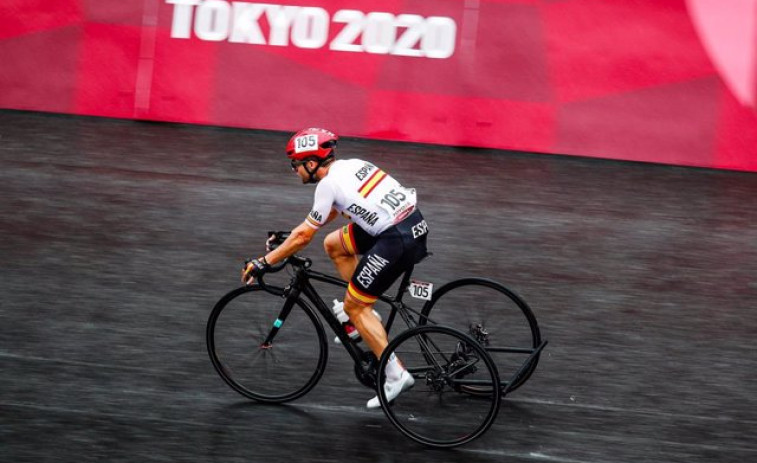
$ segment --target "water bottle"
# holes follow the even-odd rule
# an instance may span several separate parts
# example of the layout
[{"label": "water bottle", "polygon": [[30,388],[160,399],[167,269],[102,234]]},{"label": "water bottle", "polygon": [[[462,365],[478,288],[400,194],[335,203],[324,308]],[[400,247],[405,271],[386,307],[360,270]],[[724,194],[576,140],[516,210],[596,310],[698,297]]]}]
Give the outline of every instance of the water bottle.
[{"label": "water bottle", "polygon": [[[332,310],[336,317],[341,322],[344,329],[348,335],[352,340],[359,340],[360,335],[356,328],[349,320],[349,316],[345,312],[343,308],[344,304],[336,299],[333,299],[333,305]],[[342,342],[337,336],[334,341],[338,344]]]}]

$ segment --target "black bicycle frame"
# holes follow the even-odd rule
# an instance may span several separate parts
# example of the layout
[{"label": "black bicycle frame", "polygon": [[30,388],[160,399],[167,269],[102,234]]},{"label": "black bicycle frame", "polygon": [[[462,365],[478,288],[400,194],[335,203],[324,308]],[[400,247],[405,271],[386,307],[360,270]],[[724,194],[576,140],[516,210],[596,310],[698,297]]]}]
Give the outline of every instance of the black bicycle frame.
[{"label": "black bicycle frame", "polygon": [[[286,261],[296,270],[290,284],[282,291],[278,288],[267,287],[262,278],[257,279],[264,290],[286,298],[284,305],[263,346],[269,345],[293,308],[297,299],[302,295],[309,301],[301,301],[310,308],[314,307],[338,337],[357,366],[361,367],[363,372],[369,372],[371,365],[366,366],[370,351],[365,351],[349,338],[341,323],[331,309],[320,296],[309,280],[313,280],[345,288],[349,286],[347,282],[338,278],[309,269],[312,263],[310,259],[293,256]],[[378,300],[391,305],[391,310],[384,327],[388,334],[398,313],[409,329],[419,324],[410,314],[412,310],[401,300],[409,285],[414,266],[404,272],[396,297],[381,295]],[[500,385],[505,394],[509,391],[510,387],[547,345],[547,341],[543,340],[535,349],[515,348],[492,349],[496,351],[529,354],[518,370],[507,380],[501,380]],[[463,385],[488,385],[487,381],[470,379],[457,382]],[[430,317],[425,319],[434,324]]]},{"label": "black bicycle frame", "polygon": [[[339,320],[314,287],[309,280],[313,280],[345,288],[349,286],[347,282],[335,277],[309,269],[311,263],[309,259],[299,258],[290,258],[289,262],[293,267],[295,271],[290,285],[286,287],[282,293],[269,287],[259,278],[259,283],[263,289],[286,298],[278,319],[263,345],[270,344],[294,306],[296,300],[302,295],[314,306],[341,341],[344,347],[358,366],[366,360],[366,352],[350,339]],[[414,267],[410,267],[403,276],[396,296],[380,295],[379,300],[390,305],[391,310],[384,327],[388,334],[398,312],[409,328],[418,324],[407,311],[408,307],[403,303],[402,299],[409,284]]]}]

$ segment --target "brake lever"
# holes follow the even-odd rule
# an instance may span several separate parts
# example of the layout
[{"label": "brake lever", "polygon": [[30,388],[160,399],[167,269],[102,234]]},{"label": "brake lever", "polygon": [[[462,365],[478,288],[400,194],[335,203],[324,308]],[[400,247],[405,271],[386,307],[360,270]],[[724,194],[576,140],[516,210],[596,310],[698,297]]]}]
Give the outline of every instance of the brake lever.
[{"label": "brake lever", "polygon": [[266,242],[266,250],[269,252],[275,249],[280,245],[291,235],[291,231],[268,231],[268,238]]},{"label": "brake lever", "polygon": [[[291,235],[291,231],[267,231],[268,237],[266,244],[266,251],[269,252],[275,249],[283,243],[283,241]],[[271,265],[268,273],[275,273],[282,270],[288,262],[288,258],[277,264]]]}]

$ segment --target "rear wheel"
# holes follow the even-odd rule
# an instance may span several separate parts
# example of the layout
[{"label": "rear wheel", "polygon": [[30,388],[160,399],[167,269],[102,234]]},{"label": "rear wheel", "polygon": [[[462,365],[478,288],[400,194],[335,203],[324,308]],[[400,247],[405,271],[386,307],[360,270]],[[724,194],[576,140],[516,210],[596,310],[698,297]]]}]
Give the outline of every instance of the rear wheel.
[{"label": "rear wheel", "polygon": [[[480,343],[492,357],[502,378],[501,388],[511,392],[525,383],[536,368],[539,358],[538,354],[528,359],[542,342],[539,328],[533,312],[523,299],[501,284],[491,280],[479,278],[467,278],[450,282],[435,291],[431,300],[425,304],[422,310],[421,324],[425,324],[427,316],[436,322],[456,328],[468,334]],[[488,386],[471,386],[463,388],[469,393],[486,395],[492,391]],[[527,360],[529,363],[516,378],[512,378]]]},{"label": "rear wheel", "polygon": [[[289,300],[263,290],[257,285],[237,289],[224,296],[216,305],[212,311],[207,324],[206,337],[208,352],[214,367],[227,384],[242,395],[261,402],[278,403],[290,401],[302,396],[312,389],[323,374],[327,360],[327,345],[325,332],[321,323],[310,307],[298,299]],[[268,287],[281,294],[281,288]]]},{"label": "rear wheel", "polygon": [[[492,386],[499,383],[496,365],[478,342],[460,331],[445,326],[430,325],[416,327],[399,334],[386,348],[379,365],[379,384],[384,384],[386,380],[385,367],[391,355],[395,354],[415,380],[414,386],[400,394],[390,405],[383,387],[379,387],[379,396],[384,412],[390,420],[403,434],[420,443],[435,447],[455,447],[466,443],[482,435],[493,424],[498,412],[502,390]],[[463,387],[475,386],[488,388],[492,392],[485,396],[478,396],[462,392]]]}]

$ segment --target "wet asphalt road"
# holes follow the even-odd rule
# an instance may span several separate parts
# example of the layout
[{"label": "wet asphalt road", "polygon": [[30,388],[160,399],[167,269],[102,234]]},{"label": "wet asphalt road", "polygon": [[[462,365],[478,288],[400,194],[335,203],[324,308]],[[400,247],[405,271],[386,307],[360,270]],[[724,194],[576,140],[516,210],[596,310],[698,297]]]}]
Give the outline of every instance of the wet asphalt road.
[{"label": "wet asphalt road", "polygon": [[[457,450],[430,450],[398,434],[380,411],[366,411],[362,405],[372,394],[355,380],[347,355],[332,345],[329,366],[320,384],[305,397],[287,406],[254,405],[225,385],[212,369],[205,350],[204,325],[214,302],[236,285],[242,258],[260,253],[266,229],[289,229],[306,217],[313,193],[292,175],[281,151],[288,134],[0,111],[0,462],[127,461],[497,462],[757,462],[757,206],[757,175],[650,165],[343,139],[340,156],[371,159],[407,185],[419,189],[420,204],[432,228],[429,242],[434,256],[416,269],[416,277],[439,284],[462,276],[481,275],[503,281],[529,301],[550,343],[532,379],[505,401],[494,427],[480,439]],[[323,270],[331,270],[319,244],[307,252]]]}]

